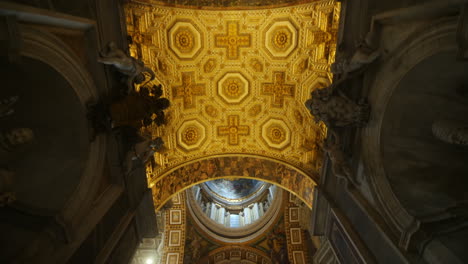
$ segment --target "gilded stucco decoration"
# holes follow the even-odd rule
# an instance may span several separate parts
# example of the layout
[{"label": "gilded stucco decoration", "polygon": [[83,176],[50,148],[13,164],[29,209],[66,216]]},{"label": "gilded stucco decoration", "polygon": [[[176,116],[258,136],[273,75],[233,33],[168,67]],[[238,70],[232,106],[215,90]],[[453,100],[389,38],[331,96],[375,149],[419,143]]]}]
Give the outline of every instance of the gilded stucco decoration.
[{"label": "gilded stucco decoration", "polygon": [[284,59],[291,54],[293,50],[297,47],[297,31],[295,26],[288,20],[282,21],[276,21],[270,25],[266,27],[265,33],[261,35],[264,37],[264,45],[265,49],[270,56],[274,59]]},{"label": "gilded stucco decoration", "polygon": [[202,9],[200,8],[215,9],[223,8],[225,9],[230,8],[234,9],[261,8],[269,8],[278,7],[303,3],[310,2],[310,0],[215,0],[217,1],[211,0],[139,0],[146,2],[159,5],[165,5],[175,7],[191,8]]},{"label": "gilded stucco decoration", "polygon": [[283,149],[289,145],[291,141],[291,133],[289,129],[284,121],[280,119],[270,119],[265,122],[262,126],[262,138],[265,142],[267,147],[279,149]]},{"label": "gilded stucco decoration", "polygon": [[169,47],[176,55],[179,59],[191,59],[195,57],[199,52],[203,46],[202,35],[199,31],[191,21],[187,20],[188,21],[176,21],[172,27],[170,28],[168,33]]},{"label": "gilded stucco decoration", "polygon": [[199,148],[201,144],[205,143],[207,132],[206,134],[207,127],[197,120],[189,120],[184,122],[181,126],[177,131],[177,142],[179,146],[188,151]]},{"label": "gilded stucco decoration", "polygon": [[185,193],[180,193],[172,197],[172,206],[164,212],[165,221],[164,232],[164,238],[163,243],[164,243],[162,259],[162,263],[170,264],[174,264],[183,263],[186,237],[186,216]]},{"label": "gilded stucco decoration", "polygon": [[228,60],[238,60],[240,55],[240,48],[251,48],[251,34],[239,33],[239,25],[238,21],[230,21],[226,23],[226,33],[222,34],[215,34],[215,48],[226,48],[226,56]]},{"label": "gilded stucco decoration", "polygon": [[245,98],[249,95],[249,81],[240,73],[226,73],[218,82],[218,95],[228,104],[239,104]]},{"label": "gilded stucco decoration", "polygon": [[[168,122],[165,126],[150,128],[155,136],[162,136],[166,144],[165,152],[156,154],[154,166],[148,168],[149,185],[156,191],[157,186],[180,185],[177,181],[173,183],[163,179],[182,167],[201,160],[226,156],[255,157],[296,168],[304,176],[315,182],[324,155],[315,145],[324,139],[327,129],[322,125],[317,125],[304,105],[312,90],[330,83],[331,77],[329,66],[334,61],[339,15],[339,4],[331,0],[314,1],[306,4],[270,9],[214,10],[174,8],[148,0],[144,3],[131,1],[125,7],[128,34],[135,40],[130,46],[130,53],[151,67],[157,74],[155,82],[162,84],[165,97],[170,98],[172,103],[168,111]],[[285,187],[298,194],[302,190]],[[156,199],[159,203],[165,199]]]}]

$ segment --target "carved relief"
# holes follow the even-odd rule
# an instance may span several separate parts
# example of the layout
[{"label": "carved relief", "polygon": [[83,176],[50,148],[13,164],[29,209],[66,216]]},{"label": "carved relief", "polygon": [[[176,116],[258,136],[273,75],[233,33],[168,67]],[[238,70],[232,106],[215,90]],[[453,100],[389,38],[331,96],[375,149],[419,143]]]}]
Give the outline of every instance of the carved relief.
[{"label": "carved relief", "polygon": [[170,28],[168,33],[169,47],[174,53],[177,56],[181,59],[191,59],[197,55],[200,51],[203,46],[202,40],[202,36],[200,32],[192,22],[183,20],[184,21],[176,21],[172,27]]},{"label": "carved relief", "polygon": [[262,90],[264,94],[273,96],[272,101],[272,106],[277,107],[283,107],[284,99],[286,96],[290,97],[294,97],[295,91],[295,85],[285,83],[285,72],[273,72],[273,83],[263,83],[262,85],[263,89]]},{"label": "carved relief", "polygon": [[249,113],[248,111],[249,116],[254,117],[258,115],[262,110],[262,106],[259,104],[257,104],[255,105],[249,109]]},{"label": "carved relief", "polygon": [[218,85],[218,94],[228,103],[235,104],[239,103],[246,98],[249,93],[249,82],[242,74],[238,73],[228,73],[219,80]]},{"label": "carved relief", "polygon": [[239,34],[239,24],[236,22],[228,22],[226,26],[228,31],[224,35],[220,34],[215,34],[215,43],[216,47],[222,48],[222,47],[226,48],[227,52],[227,58],[231,60],[239,59],[240,47],[251,47],[251,36],[248,34]]},{"label": "carved relief", "polygon": [[244,125],[240,125],[240,123],[239,116],[231,115],[233,116],[228,116],[228,125],[226,126],[219,126],[218,129],[218,135],[223,136],[227,136],[228,138],[228,143],[231,145],[238,145],[239,143],[239,137],[242,135],[249,135],[249,127]]},{"label": "carved relief", "polygon": [[262,127],[262,136],[264,140],[265,140],[269,147],[277,148],[278,149],[282,149],[289,145],[291,136],[289,129],[283,121],[279,119],[269,119]]},{"label": "carved relief", "polygon": [[262,62],[258,59],[256,58],[252,58],[254,59],[251,59],[250,63],[251,67],[255,70],[253,71],[259,72],[263,72],[263,66]]},{"label": "carved relief", "polygon": [[194,72],[182,72],[182,85],[173,87],[173,95],[174,99],[182,98],[184,108],[195,108],[196,100],[196,96],[205,95],[205,84],[196,84],[194,80]]},{"label": "carved relief", "polygon": [[206,105],[205,107],[205,111],[210,117],[217,118],[219,114],[218,108],[217,110],[214,106],[210,105]]},{"label": "carved relief", "polygon": [[178,136],[178,144],[186,150],[193,150],[199,148],[204,142],[206,138],[206,128],[202,123],[197,120],[190,120],[183,123],[179,129],[177,134]]},{"label": "carved relief", "polygon": [[273,23],[264,34],[265,34],[265,45],[266,49],[271,56],[275,59],[282,59],[290,55],[297,46],[297,31],[295,27],[288,19],[284,21],[278,21]]},{"label": "carved relief", "polygon": [[212,58],[208,60],[207,60],[204,65],[203,68],[205,73],[210,73],[215,69],[216,65],[216,60]]}]

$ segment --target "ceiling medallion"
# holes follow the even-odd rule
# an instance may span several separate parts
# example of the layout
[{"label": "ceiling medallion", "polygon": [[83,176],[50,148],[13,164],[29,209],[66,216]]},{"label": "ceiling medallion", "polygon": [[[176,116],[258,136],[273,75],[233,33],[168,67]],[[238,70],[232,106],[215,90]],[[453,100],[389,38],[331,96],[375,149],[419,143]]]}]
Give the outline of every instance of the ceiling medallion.
[{"label": "ceiling medallion", "polygon": [[177,141],[178,145],[188,151],[193,150],[199,148],[203,144],[206,139],[206,129],[204,125],[197,120],[190,120],[183,123],[179,129],[177,135]]},{"label": "ceiling medallion", "polygon": [[198,128],[191,126],[189,127],[187,127],[182,133],[183,136],[182,141],[187,144],[190,145],[192,145],[196,143],[200,134]]},{"label": "ceiling medallion", "polygon": [[265,47],[266,49],[273,59],[283,59],[290,55],[294,51],[297,46],[298,42],[297,37],[297,31],[294,25],[288,20],[282,21],[277,21],[270,25],[264,34],[265,42]]},{"label": "ceiling medallion", "polygon": [[175,33],[175,44],[178,49],[182,52],[188,53],[189,52],[193,49],[194,45],[194,39],[193,35],[189,30],[187,27],[180,27]]},{"label": "ceiling medallion", "polygon": [[196,57],[199,53],[202,47],[202,36],[199,30],[196,29],[194,25],[190,22],[182,21],[178,21],[168,30],[168,37],[169,43],[168,47],[172,50],[177,57],[183,60],[186,59],[192,59]]},{"label": "ceiling medallion", "polygon": [[289,31],[287,27],[278,27],[275,31],[273,35],[273,43],[277,50],[284,50],[290,46],[291,44],[291,39],[292,35],[291,31]]},{"label": "ceiling medallion", "polygon": [[218,93],[221,98],[229,104],[237,104],[247,97],[249,93],[249,82],[242,74],[238,73],[226,73],[218,82]]},{"label": "ceiling medallion", "polygon": [[278,119],[270,119],[263,124],[262,129],[262,137],[269,147],[277,149],[283,149],[288,146],[291,142],[291,138],[290,131],[286,124],[282,120]]},{"label": "ceiling medallion", "polygon": [[269,131],[268,136],[271,141],[278,144],[282,143],[286,138],[286,134],[285,130],[281,127],[277,126],[273,126],[269,128]]}]

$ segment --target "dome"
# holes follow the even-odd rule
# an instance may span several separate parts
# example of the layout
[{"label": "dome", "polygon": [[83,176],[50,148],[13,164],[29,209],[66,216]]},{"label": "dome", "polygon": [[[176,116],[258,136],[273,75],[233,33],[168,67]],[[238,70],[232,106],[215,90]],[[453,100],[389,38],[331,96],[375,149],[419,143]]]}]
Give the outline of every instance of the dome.
[{"label": "dome", "polygon": [[252,199],[258,196],[265,188],[269,184],[265,182],[251,179],[218,179],[216,180],[209,181],[202,184],[205,190],[210,194],[228,204],[239,204]]},{"label": "dome", "polygon": [[188,199],[188,208],[193,218],[206,233],[218,240],[233,242],[244,242],[252,239],[269,227],[273,220],[277,218],[282,198],[282,191],[274,185],[261,181],[251,179],[237,178],[230,179],[226,178],[213,180],[194,186],[187,191]]}]

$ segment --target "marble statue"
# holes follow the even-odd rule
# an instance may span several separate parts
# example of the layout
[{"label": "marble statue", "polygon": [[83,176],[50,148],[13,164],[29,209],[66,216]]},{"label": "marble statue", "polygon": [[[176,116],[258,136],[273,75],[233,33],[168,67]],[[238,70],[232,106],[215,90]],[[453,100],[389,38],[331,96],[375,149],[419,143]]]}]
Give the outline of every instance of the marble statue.
[{"label": "marble statue", "polygon": [[332,64],[330,69],[333,74],[344,74],[346,75],[352,73],[357,73],[366,66],[372,63],[378,59],[381,54],[380,50],[373,50],[366,42],[362,42],[350,58],[346,58],[339,60]]},{"label": "marble statue", "polygon": [[19,97],[17,96],[11,96],[3,100],[2,98],[0,101],[0,118],[3,117],[5,117],[13,114],[14,112],[13,105],[18,101]]},{"label": "marble statue", "polygon": [[468,146],[468,123],[464,122],[449,120],[438,120],[433,123],[432,128],[432,132],[434,136],[440,140],[450,144]]},{"label": "marble statue", "polygon": [[122,50],[118,48],[114,42],[110,42],[107,46],[105,50],[100,53],[101,57],[97,60],[101,63],[114,66],[118,71],[128,76],[127,81],[128,93],[134,91],[133,83],[142,83],[146,80],[145,73],[149,73],[150,77],[149,81],[153,80],[155,77],[153,70],[145,66],[143,62],[132,57],[128,55]]},{"label": "marble statue", "polygon": [[339,137],[334,131],[328,129],[328,133],[332,136],[330,136],[328,141],[324,142],[322,147],[329,157],[332,164],[331,168],[334,175],[340,179],[344,180],[346,183],[350,183],[357,187],[357,183],[352,174],[352,170],[350,165],[347,159],[346,155],[342,149],[342,146],[340,142]]},{"label": "marble statue", "polygon": [[8,170],[0,168],[0,207],[3,207],[12,203],[16,200],[16,195],[12,188],[13,183],[14,173]]},{"label": "marble statue", "polygon": [[353,101],[339,89],[336,86],[341,82],[339,80],[337,83],[325,88],[313,90],[311,94],[311,99],[309,99],[304,103],[314,117],[316,122],[322,121],[329,127],[355,126],[360,127],[364,126],[367,122],[369,117],[370,109],[369,105],[363,100],[360,100],[357,104]]},{"label": "marble statue", "polygon": [[143,165],[153,156],[155,152],[162,150],[164,146],[164,142],[161,137],[158,137],[153,140],[147,139],[141,142],[135,144],[127,154],[125,158],[124,164],[126,168],[126,174],[131,173],[137,167],[133,166],[135,161],[139,162],[139,165]]}]

